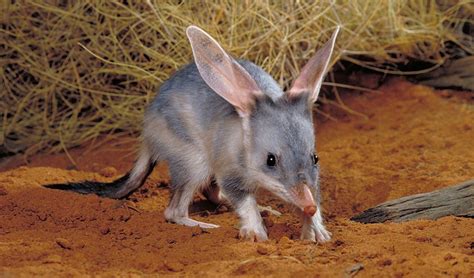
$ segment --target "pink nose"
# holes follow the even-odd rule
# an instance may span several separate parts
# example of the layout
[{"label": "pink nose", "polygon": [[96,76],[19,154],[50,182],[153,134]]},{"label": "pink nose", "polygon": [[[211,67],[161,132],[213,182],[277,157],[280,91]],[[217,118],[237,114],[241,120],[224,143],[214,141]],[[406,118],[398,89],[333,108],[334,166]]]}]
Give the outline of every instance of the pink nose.
[{"label": "pink nose", "polygon": [[300,184],[296,186],[291,190],[293,196],[294,196],[295,205],[299,207],[304,213],[305,215],[309,216],[313,216],[316,212],[316,206],[315,201],[313,197],[313,195],[308,186],[304,184]]}]

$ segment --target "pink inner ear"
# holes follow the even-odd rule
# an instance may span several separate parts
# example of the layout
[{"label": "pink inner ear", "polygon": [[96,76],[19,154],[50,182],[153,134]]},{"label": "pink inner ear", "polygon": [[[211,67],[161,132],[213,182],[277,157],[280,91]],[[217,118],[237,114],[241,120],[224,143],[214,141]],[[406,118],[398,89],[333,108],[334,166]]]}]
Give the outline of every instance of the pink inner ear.
[{"label": "pink inner ear", "polygon": [[317,86],[317,81],[324,75],[323,70],[319,62],[319,57],[313,56],[310,60],[304,67],[298,78],[294,82],[289,92],[290,97],[296,96],[304,92],[313,93]]},{"label": "pink inner ear", "polygon": [[298,78],[294,82],[291,88],[288,92],[289,97],[294,97],[299,95],[305,92],[309,92],[309,97],[308,101],[313,103],[317,100],[319,93],[330,59],[340,27],[338,26],[334,32],[331,38],[307,63],[303,68]]},{"label": "pink inner ear", "polygon": [[246,115],[250,114],[252,108],[256,97],[263,94],[258,87],[254,80],[246,70],[237,63],[234,59],[229,56],[215,40],[202,30],[194,26],[190,26],[187,30],[187,35],[191,44],[195,61],[201,76],[208,86],[210,87],[218,94],[235,107],[241,115]]}]

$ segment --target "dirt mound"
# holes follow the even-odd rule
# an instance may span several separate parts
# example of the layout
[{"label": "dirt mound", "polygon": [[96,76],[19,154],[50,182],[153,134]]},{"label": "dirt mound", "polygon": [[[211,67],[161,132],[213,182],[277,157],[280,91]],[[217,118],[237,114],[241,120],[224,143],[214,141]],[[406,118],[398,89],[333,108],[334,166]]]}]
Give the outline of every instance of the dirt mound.
[{"label": "dirt mound", "polygon": [[[96,152],[86,151],[85,147],[71,151],[80,171],[37,166],[69,167],[68,162],[62,156],[36,156],[29,165],[0,173],[0,273],[15,276],[45,275],[51,276],[95,274],[108,275],[156,274],[165,275],[194,275],[219,276],[232,275],[255,276],[338,276],[358,273],[365,276],[378,276],[383,273],[389,276],[459,276],[471,277],[474,273],[474,219],[448,217],[433,221],[422,220],[405,223],[391,223],[366,225],[349,221],[348,217],[380,202],[406,195],[432,190],[474,178],[474,153],[471,148],[474,135],[474,103],[471,97],[460,98],[451,92],[436,93],[427,88],[396,81],[383,88],[384,93],[345,97],[346,105],[367,115],[367,119],[341,111],[330,111],[339,121],[323,121],[318,124],[318,149],[323,170],[322,185],[325,213],[328,229],[334,234],[331,242],[321,245],[298,240],[300,224],[288,206],[269,194],[263,192],[259,202],[281,212],[283,216],[267,215],[263,218],[271,239],[265,243],[252,243],[237,239],[238,218],[226,208],[216,208],[197,196],[192,209],[193,217],[202,221],[219,224],[221,228],[210,230],[185,227],[167,223],[162,216],[168,199],[166,166],[160,165],[143,187],[125,202],[41,188],[41,184],[88,179],[106,181],[117,177],[131,165],[133,159],[120,159],[127,153],[126,148],[115,149],[107,146]],[[11,160],[5,169],[22,164]]]}]

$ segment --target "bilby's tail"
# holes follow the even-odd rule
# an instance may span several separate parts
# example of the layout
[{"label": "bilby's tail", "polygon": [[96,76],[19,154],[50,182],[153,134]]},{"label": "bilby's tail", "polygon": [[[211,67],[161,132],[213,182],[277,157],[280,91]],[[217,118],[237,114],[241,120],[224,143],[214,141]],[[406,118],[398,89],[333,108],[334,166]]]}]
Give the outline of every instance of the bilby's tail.
[{"label": "bilby's tail", "polygon": [[55,184],[43,185],[47,188],[72,191],[84,194],[95,194],[99,196],[118,199],[127,197],[142,185],[143,185],[146,179],[150,174],[156,164],[156,161],[151,159],[150,154],[142,152],[133,169],[129,172],[120,178],[111,182],[105,182],[87,181],[59,184]]}]

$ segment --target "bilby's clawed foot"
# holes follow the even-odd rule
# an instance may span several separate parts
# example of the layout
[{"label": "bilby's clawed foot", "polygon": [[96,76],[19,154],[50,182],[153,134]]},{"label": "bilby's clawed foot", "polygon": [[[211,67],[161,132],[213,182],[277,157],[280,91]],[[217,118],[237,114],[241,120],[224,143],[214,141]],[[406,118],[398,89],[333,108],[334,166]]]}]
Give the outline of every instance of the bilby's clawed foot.
[{"label": "bilby's clawed foot", "polygon": [[321,228],[316,230],[316,237],[318,242],[322,243],[330,241],[331,237],[332,234],[329,231],[328,232],[324,226]]},{"label": "bilby's clawed foot", "polygon": [[303,240],[307,240],[316,242],[323,243],[330,241],[331,237],[331,233],[329,231],[328,232],[324,226],[317,228],[313,227],[315,226],[309,226],[311,227],[303,228],[301,235],[301,239]]},{"label": "bilby's clawed foot", "polygon": [[267,232],[265,228],[254,196],[248,195],[240,201],[236,209],[236,210],[240,217],[241,221],[241,226],[239,234],[240,238],[248,239],[254,241],[264,241],[268,240]]},{"label": "bilby's clawed foot", "polygon": [[331,238],[331,232],[327,231],[323,223],[322,217],[319,208],[317,212],[313,217],[303,216],[303,225],[301,235],[301,239],[305,240],[316,241],[322,243],[329,241]]},{"label": "bilby's clawed foot", "polygon": [[183,210],[180,210],[172,209],[168,207],[165,211],[165,217],[167,221],[178,224],[191,227],[199,226],[199,227],[207,229],[212,228],[216,228],[220,227],[218,225],[202,222],[189,218],[187,213]]},{"label": "bilby's clawed foot", "polygon": [[244,226],[240,229],[239,236],[240,238],[250,240],[255,242],[259,242],[268,240],[268,238],[267,233],[265,229],[261,224],[260,227],[252,227]]}]

